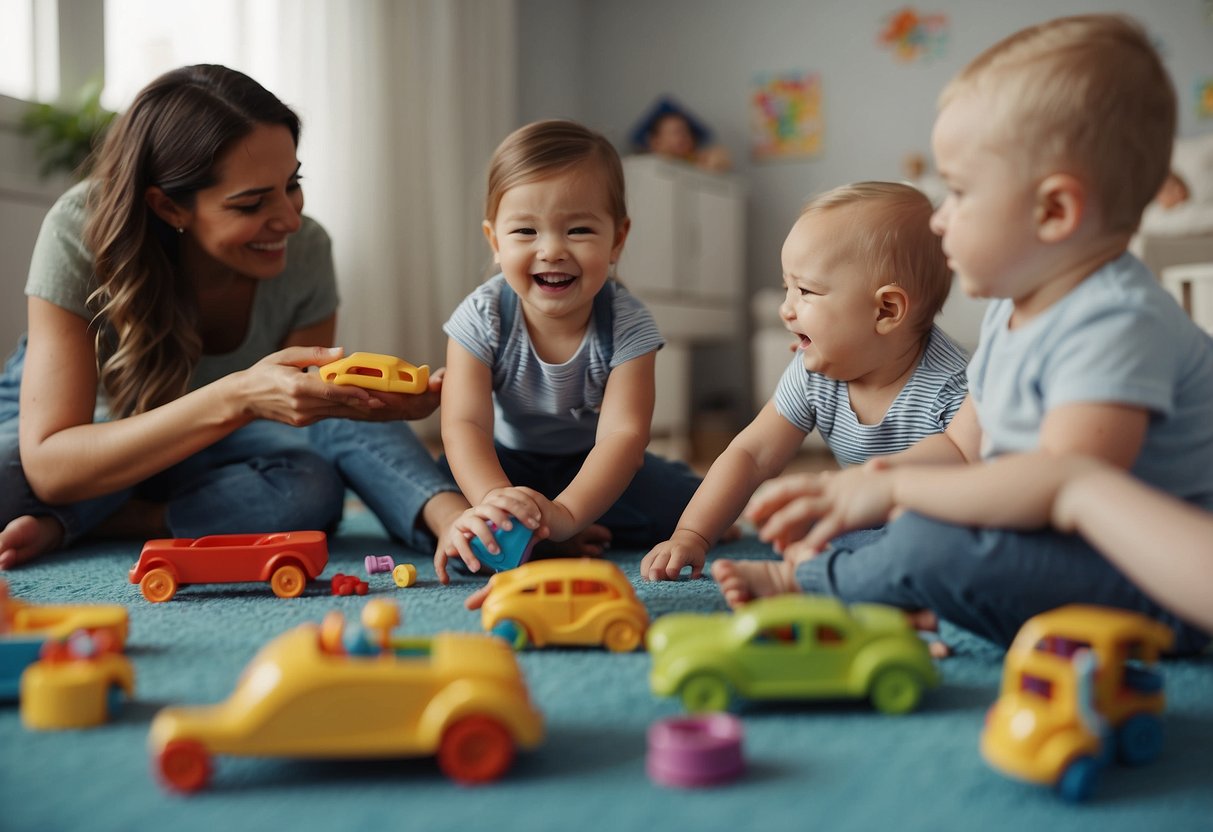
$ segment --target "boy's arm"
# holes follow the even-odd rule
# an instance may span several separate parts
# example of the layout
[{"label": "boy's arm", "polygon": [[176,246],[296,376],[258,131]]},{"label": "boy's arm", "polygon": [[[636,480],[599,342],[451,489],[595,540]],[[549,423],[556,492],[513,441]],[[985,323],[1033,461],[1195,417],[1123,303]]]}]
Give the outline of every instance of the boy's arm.
[{"label": "boy's arm", "polygon": [[883,523],[895,507],[886,481],[879,472],[892,468],[932,465],[953,467],[977,460],[980,451],[981,431],[971,397],[967,397],[943,433],[927,436],[903,452],[873,458],[866,464],[836,472],[793,475],[781,478],[760,490],[745,508],[745,516],[759,527],[759,538],[772,544],[782,553],[795,541],[805,538],[796,550],[816,552],[835,535],[854,529]]},{"label": "boy's arm", "polygon": [[1086,402],[1061,405],[1046,412],[1041,426],[1039,444],[1040,449],[1051,454],[1082,454],[1100,459],[1122,469],[1129,469],[1138,457],[1147,431],[1150,413],[1141,406]]},{"label": "boy's arm", "polygon": [[574,479],[553,501],[553,516],[545,517],[553,540],[565,540],[592,524],[619,498],[643,464],[644,452],[648,444],[655,397],[655,353],[650,352],[627,361],[611,370],[604,393],[594,446]]},{"label": "boy's arm", "polygon": [[455,479],[466,498],[473,505],[481,504],[492,490],[511,486],[497,458],[493,443],[493,414],[491,369],[453,339],[448,339],[446,376],[442,388],[441,429],[444,451]]},{"label": "boy's arm", "polygon": [[672,538],[653,548],[641,562],[641,576],[652,580],[677,579],[684,566],[692,566],[692,577],[698,577],[702,570],[707,551],[739,516],[749,497],[758,485],[784,468],[803,443],[805,433],[779,414],[773,402],[769,401],[750,425],[741,432],[713,464],[681,516]]}]

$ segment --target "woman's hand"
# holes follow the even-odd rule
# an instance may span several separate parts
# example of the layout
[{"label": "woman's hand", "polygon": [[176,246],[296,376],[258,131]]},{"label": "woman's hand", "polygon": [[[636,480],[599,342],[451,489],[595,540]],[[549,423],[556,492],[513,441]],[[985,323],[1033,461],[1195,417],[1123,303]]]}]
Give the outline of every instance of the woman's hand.
[{"label": "woman's hand", "polygon": [[445,376],[445,368],[440,368],[430,375],[427,390],[419,394],[404,394],[367,390],[371,398],[381,402],[383,406],[358,417],[353,417],[379,421],[402,420],[418,420],[428,417],[438,408],[443,380]]},{"label": "woman's hand", "polygon": [[341,348],[303,347],[289,347],[265,357],[249,368],[228,377],[236,388],[232,403],[246,419],[267,419],[295,426],[306,426],[324,418],[372,418],[371,414],[386,407],[383,401],[370,395],[368,391],[352,385],[336,385],[323,382],[317,374],[306,372],[309,367],[322,365],[342,357]]}]

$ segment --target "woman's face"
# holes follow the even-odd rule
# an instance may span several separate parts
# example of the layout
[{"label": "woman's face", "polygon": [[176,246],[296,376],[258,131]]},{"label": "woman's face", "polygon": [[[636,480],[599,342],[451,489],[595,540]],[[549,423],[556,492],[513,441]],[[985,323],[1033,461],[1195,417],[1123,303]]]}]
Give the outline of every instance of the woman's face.
[{"label": "woman's face", "polygon": [[216,184],[196,192],[193,208],[177,223],[184,228],[186,262],[213,261],[245,277],[266,279],[278,276],[285,266],[288,237],[300,229],[303,200],[295,143],[290,131],[282,125],[258,125],[250,134],[231,147],[216,163]]}]

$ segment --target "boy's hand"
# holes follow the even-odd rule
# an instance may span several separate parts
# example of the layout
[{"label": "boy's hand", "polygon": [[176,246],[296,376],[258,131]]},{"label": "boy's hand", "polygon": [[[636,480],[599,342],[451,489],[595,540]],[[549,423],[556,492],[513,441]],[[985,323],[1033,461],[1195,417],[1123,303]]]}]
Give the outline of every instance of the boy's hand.
[{"label": "boy's hand", "polygon": [[[880,525],[887,521],[895,506],[893,497],[892,474],[883,460],[873,459],[863,466],[836,472],[799,476],[780,488],[774,500],[764,501],[754,513],[755,522],[760,524],[759,538],[772,544],[781,553],[793,542],[803,537],[803,545],[797,548],[800,556],[821,551],[830,540],[843,532]],[[780,500],[779,508],[770,507]]]},{"label": "boy's hand", "polygon": [[760,486],[745,508],[742,516],[754,524],[759,530],[761,540],[772,543],[777,551],[782,552],[787,545],[804,537],[820,516],[820,496],[824,491],[823,479],[829,474],[789,474],[772,479]]},{"label": "boy's hand", "polygon": [[677,580],[680,576],[682,569],[687,566],[691,566],[691,578],[695,579],[701,576],[709,546],[707,541],[697,533],[684,529],[675,530],[671,539],[657,545],[643,558],[640,567],[640,573],[643,578],[650,580]]},{"label": "boy's hand", "polygon": [[[514,505],[511,501],[496,495],[480,505],[469,508],[453,520],[438,542],[434,558],[435,573],[442,584],[450,583],[445,566],[451,558],[459,557],[473,573],[479,571],[480,564],[469,543],[473,537],[477,537],[490,553],[497,554],[500,549],[489,522],[493,522],[499,529],[510,529],[514,521],[512,509],[503,508],[501,504]],[[547,536],[547,528],[536,523],[527,522],[527,526],[532,528],[537,540]]]}]

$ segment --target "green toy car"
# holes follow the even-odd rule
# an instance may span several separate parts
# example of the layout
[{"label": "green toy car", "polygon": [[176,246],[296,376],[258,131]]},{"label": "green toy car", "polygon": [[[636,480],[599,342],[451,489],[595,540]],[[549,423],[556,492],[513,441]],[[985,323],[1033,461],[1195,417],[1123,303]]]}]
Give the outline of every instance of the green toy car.
[{"label": "green toy car", "polygon": [[725,711],[732,700],[869,698],[877,710],[895,715],[915,710],[925,689],[937,686],[940,678],[925,644],[912,629],[903,611],[877,604],[844,605],[835,598],[806,595],[785,595],[753,601],[733,613],[663,615],[648,631],[647,646],[653,660],[650,683],[654,695],[680,697],[688,712]]}]

